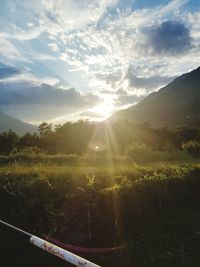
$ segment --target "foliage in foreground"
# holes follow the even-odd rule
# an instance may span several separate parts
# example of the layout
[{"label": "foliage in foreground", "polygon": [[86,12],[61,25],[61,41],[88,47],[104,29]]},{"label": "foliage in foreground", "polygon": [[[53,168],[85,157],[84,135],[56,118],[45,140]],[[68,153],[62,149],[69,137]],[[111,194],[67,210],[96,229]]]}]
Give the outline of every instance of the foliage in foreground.
[{"label": "foliage in foreground", "polygon": [[[85,246],[102,247],[123,244],[127,247],[122,255],[102,256],[96,256],[86,255],[86,257],[100,263],[104,266],[134,266],[138,267],[149,266],[168,266],[172,267],[185,266],[200,266],[200,260],[199,253],[200,211],[200,164],[178,166],[172,165],[150,167],[146,166],[132,165],[123,169],[117,169],[117,163],[114,167],[115,171],[100,167],[92,168],[77,165],[73,167],[68,166],[56,169],[54,165],[51,172],[49,165],[15,165],[0,167],[0,199],[1,203],[0,210],[1,218],[32,232],[38,235],[49,234],[64,242]],[[44,261],[36,266],[47,266]],[[56,262],[54,266],[63,266]],[[34,261],[28,265],[35,266]],[[28,257],[32,256],[31,252]]]}]

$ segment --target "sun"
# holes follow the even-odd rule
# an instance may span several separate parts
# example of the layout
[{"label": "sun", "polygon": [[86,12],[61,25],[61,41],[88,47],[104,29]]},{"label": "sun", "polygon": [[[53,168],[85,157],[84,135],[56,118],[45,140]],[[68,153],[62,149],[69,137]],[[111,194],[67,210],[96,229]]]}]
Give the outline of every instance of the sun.
[{"label": "sun", "polygon": [[114,99],[113,95],[109,94],[105,94],[101,97],[104,99],[103,103],[102,103],[99,105],[94,107],[92,110],[94,112],[102,117],[102,119],[106,119],[108,117],[113,113],[114,109]]}]

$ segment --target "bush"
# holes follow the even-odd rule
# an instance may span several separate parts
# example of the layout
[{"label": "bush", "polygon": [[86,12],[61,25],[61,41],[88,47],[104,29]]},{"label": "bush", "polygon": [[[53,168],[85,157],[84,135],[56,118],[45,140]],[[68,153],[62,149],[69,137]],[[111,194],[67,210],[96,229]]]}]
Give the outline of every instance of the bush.
[{"label": "bush", "polygon": [[182,144],[182,149],[188,153],[195,156],[200,155],[200,142],[199,142],[193,140],[189,140],[191,141],[187,141],[187,142]]},{"label": "bush", "polygon": [[140,161],[146,159],[150,159],[152,152],[152,151],[151,147],[146,146],[148,145],[137,143],[133,143],[132,145],[128,147],[125,151],[125,155],[130,159],[134,160],[135,161]]}]

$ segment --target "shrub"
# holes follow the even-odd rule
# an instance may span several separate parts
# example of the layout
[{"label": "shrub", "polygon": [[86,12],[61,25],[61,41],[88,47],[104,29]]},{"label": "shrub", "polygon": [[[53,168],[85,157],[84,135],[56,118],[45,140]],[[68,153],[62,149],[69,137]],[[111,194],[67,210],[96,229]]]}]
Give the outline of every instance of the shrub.
[{"label": "shrub", "polygon": [[152,151],[151,147],[146,146],[148,145],[137,143],[133,143],[132,145],[128,147],[125,151],[125,155],[130,159],[134,160],[135,161],[140,161],[146,159],[150,159],[152,152]]},{"label": "shrub", "polygon": [[195,156],[200,155],[200,142],[199,142],[193,140],[189,140],[191,141],[187,141],[187,142],[182,144],[182,149],[188,153]]}]

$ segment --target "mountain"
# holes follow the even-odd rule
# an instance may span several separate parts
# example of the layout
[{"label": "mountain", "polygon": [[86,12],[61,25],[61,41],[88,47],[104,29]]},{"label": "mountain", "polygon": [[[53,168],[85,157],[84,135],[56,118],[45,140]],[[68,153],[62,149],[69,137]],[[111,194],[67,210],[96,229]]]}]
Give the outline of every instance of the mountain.
[{"label": "mountain", "polygon": [[2,132],[10,130],[10,129],[14,131],[19,135],[22,135],[28,132],[31,133],[33,133],[37,131],[37,127],[30,124],[24,122],[20,120],[10,116],[0,111],[0,132]]},{"label": "mountain", "polygon": [[153,127],[162,127],[166,126],[171,128],[185,126],[194,126],[200,122],[200,67],[196,69],[177,78],[166,86],[162,88],[158,91],[151,94],[137,104],[128,108],[128,109],[120,111],[116,113],[111,117],[111,121],[116,120],[126,119],[132,121],[136,123],[149,123]]}]

